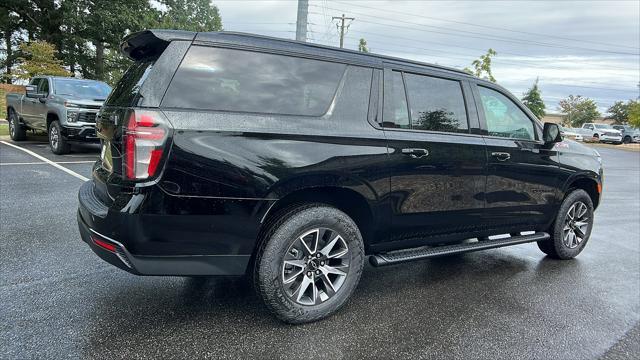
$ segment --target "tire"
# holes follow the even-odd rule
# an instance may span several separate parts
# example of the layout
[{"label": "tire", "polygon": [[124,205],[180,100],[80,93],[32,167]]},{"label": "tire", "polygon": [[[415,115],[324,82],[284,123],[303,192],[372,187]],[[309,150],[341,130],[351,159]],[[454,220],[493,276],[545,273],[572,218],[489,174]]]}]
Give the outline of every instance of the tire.
[{"label": "tire", "polygon": [[593,137],[594,141],[599,142],[600,142],[599,135],[600,134],[593,134]]},{"label": "tire", "polygon": [[55,154],[60,155],[65,154],[69,152],[69,145],[67,141],[62,137],[61,130],[61,126],[57,120],[50,123],[48,134],[49,144],[51,151]]},{"label": "tire", "polygon": [[627,144],[631,143],[632,141],[631,137],[629,136],[625,136],[623,139],[622,143]]},{"label": "tire", "polygon": [[9,109],[9,130],[10,138],[15,141],[22,141],[26,139],[26,130],[20,123],[18,116],[13,109]]},{"label": "tire", "polygon": [[359,229],[352,219],[342,211],[327,205],[319,204],[308,204],[291,209],[269,228],[255,260],[254,279],[257,292],[271,312],[282,321],[293,324],[307,323],[322,319],[334,313],[344,304],[354,291],[360,279],[365,258],[363,241]]},{"label": "tire", "polygon": [[568,194],[561,205],[553,225],[551,226],[550,231],[551,239],[538,242],[538,248],[550,257],[563,260],[575,258],[585,247],[589,239],[593,225],[593,218],[594,212],[592,200],[584,190],[580,189],[575,189]]}]

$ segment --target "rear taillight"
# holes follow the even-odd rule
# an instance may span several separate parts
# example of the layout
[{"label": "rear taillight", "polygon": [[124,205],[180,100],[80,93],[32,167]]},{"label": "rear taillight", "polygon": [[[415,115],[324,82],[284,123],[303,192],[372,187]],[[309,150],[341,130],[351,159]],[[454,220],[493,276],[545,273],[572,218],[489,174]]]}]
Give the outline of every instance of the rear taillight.
[{"label": "rear taillight", "polygon": [[165,149],[164,149],[169,133],[170,125],[162,113],[158,111],[141,110],[137,109],[130,112],[124,131],[123,141],[124,147],[123,171],[126,178],[132,180],[140,180],[152,177],[158,173],[160,165]]}]

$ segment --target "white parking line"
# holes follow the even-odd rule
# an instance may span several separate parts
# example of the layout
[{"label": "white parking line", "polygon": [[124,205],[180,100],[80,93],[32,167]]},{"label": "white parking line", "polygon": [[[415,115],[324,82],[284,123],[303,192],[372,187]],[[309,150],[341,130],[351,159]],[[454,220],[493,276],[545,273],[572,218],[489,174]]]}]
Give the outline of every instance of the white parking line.
[{"label": "white parking line", "polygon": [[[0,163],[0,166],[7,165],[34,165],[49,164],[45,162],[14,162],[12,163]],[[55,163],[60,164],[76,164],[91,163],[95,163],[95,161],[91,160],[87,161],[59,161]]]},{"label": "white parking line", "polygon": [[59,164],[48,159],[34,152],[16,145],[9,143],[5,141],[0,141],[0,143],[7,145],[25,152],[28,154],[33,156],[44,162],[53,166],[79,179],[84,181],[88,181],[89,179],[63,166],[59,165]]}]

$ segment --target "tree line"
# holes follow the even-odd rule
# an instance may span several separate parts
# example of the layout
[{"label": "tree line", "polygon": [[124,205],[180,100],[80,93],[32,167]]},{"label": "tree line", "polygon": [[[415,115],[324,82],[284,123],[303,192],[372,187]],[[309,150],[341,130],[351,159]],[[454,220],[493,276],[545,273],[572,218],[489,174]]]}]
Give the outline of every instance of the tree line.
[{"label": "tree line", "polygon": [[62,75],[78,75],[84,78],[101,80],[115,85],[129,64],[129,60],[120,54],[119,47],[122,38],[133,32],[149,28],[168,28],[195,31],[222,31],[222,22],[217,6],[211,5],[210,0],[156,0],[152,2],[145,0],[4,0],[0,6],[0,34],[2,38],[0,48],[5,52],[0,64],[2,69],[1,82],[12,83],[18,79],[27,78],[40,71]]},{"label": "tree line", "polygon": [[[571,127],[580,127],[585,123],[592,122],[602,116],[595,100],[579,95],[571,95],[559,101],[558,109],[563,115],[563,125]],[[612,120],[614,124],[629,124],[640,129],[640,101],[637,99],[631,99],[626,102],[622,101],[617,101],[605,111],[609,114],[604,118]],[[486,54],[481,56],[472,62],[472,68],[464,68],[466,72],[475,76],[495,83],[496,80],[492,73],[491,66],[491,58],[497,54],[495,50],[489,49]],[[522,101],[531,111],[535,115],[541,120],[546,114],[546,107],[542,99],[541,92],[538,86],[538,79],[536,79],[532,87],[523,94]]]}]

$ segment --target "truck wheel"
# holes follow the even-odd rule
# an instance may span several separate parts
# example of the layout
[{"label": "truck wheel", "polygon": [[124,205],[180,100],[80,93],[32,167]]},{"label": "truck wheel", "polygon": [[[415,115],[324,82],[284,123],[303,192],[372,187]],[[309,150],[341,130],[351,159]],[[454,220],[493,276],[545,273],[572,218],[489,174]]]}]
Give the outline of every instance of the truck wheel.
[{"label": "truck wheel", "polygon": [[585,191],[580,189],[575,189],[565,198],[550,230],[551,238],[552,239],[538,242],[538,246],[544,253],[553,258],[566,260],[573,258],[579,254],[584,248],[590,236],[593,224],[593,204],[591,199]]},{"label": "truck wheel", "polygon": [[627,144],[631,143],[631,139],[632,140],[630,136],[626,136],[624,137],[622,142],[625,144]]},{"label": "truck wheel", "polygon": [[26,130],[20,123],[19,118],[17,114],[13,109],[9,109],[9,130],[10,138],[15,141],[22,141],[26,139]]},{"label": "truck wheel", "polygon": [[51,150],[54,154],[60,155],[65,154],[69,152],[69,144],[63,139],[61,131],[61,126],[57,120],[50,123],[49,129],[49,143]]},{"label": "truck wheel", "polygon": [[599,134],[595,133],[597,134],[593,134],[593,137],[594,141],[598,142],[600,141],[599,136]]},{"label": "truck wheel", "polygon": [[322,204],[311,204],[295,208],[285,213],[268,231],[257,254],[254,277],[256,289],[268,308],[280,319],[288,323],[297,324],[311,322],[327,317],[337,311],[353,293],[360,279],[365,258],[363,242],[359,229],[350,217],[338,209]]}]

